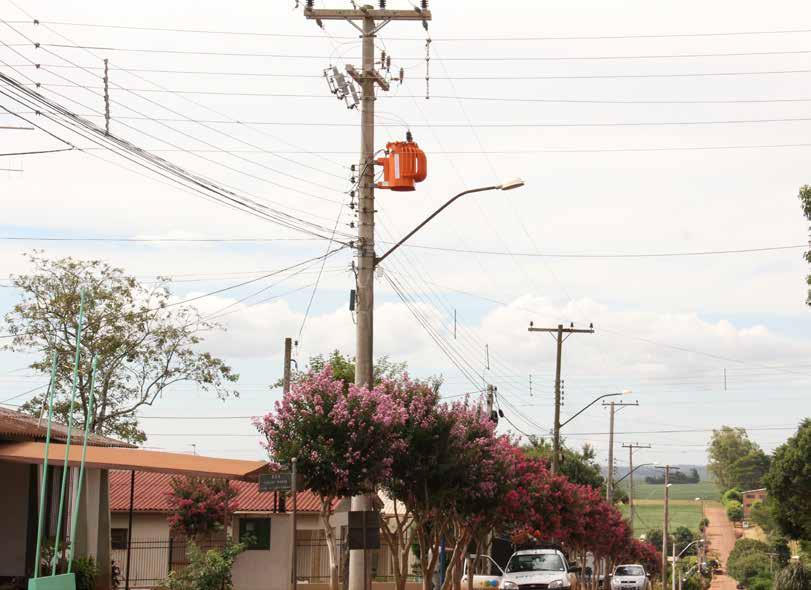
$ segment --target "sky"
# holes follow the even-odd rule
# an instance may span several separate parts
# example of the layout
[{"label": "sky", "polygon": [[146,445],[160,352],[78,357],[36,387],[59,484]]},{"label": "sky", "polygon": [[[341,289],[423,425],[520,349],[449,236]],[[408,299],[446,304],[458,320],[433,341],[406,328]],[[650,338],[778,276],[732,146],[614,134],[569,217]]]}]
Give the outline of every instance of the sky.
[{"label": "sky", "polygon": [[[412,377],[443,376],[443,396],[478,395],[487,382],[497,387],[504,433],[547,436],[552,422],[555,342],[548,334],[527,332],[527,326],[594,325],[595,334],[575,334],[563,344],[564,420],[601,394],[631,390],[616,418],[616,462],[627,465],[626,442],[653,445],[636,453],[635,462],[705,463],[709,433],[723,425],[743,426],[767,452],[783,442],[811,410],[808,392],[811,313],[805,305],[808,229],[796,195],[808,176],[811,7],[807,2],[696,2],[495,2],[434,0],[427,63],[425,31],[417,23],[390,23],[376,40],[405,78],[376,100],[376,147],[404,138],[408,129],[428,157],[428,178],[411,193],[376,192],[378,254],[459,191],[521,177],[525,188],[465,196],[383,263],[376,279],[375,355],[407,362]],[[0,71],[98,125],[104,126],[103,59],[109,60],[110,133],[257,203],[317,226],[316,237],[204,198],[33,112],[0,87],[0,153],[76,149],[36,155],[0,156],[4,216],[0,220],[0,310],[8,311],[19,296],[6,277],[29,269],[22,254],[37,247],[49,256],[103,259],[148,282],[158,275],[174,277],[173,292],[178,301],[259,279],[194,302],[227,330],[209,334],[201,348],[222,357],[240,374],[240,398],[221,402],[187,384],[175,386],[141,416],[150,448],[252,459],[264,454],[249,417],[269,412],[281,393],[269,387],[281,376],[283,339],[294,337],[296,362],[335,350],[354,353],[351,249],[261,280],[264,275],[323,255],[356,230],[348,193],[359,146],[359,113],[331,95],[322,72],[360,61],[358,34],[348,23],[328,22],[323,30],[305,19],[293,0],[232,3],[194,1],[121,3],[0,0]],[[0,402],[22,403],[45,379],[24,369],[30,356],[0,352]],[[607,461],[609,411],[597,404],[568,424],[562,433],[573,447],[588,443]],[[34,131],[1,128],[28,125],[12,112],[36,124]],[[350,1],[336,0],[316,7],[350,7]],[[390,0],[389,8],[409,8],[408,0]]]}]

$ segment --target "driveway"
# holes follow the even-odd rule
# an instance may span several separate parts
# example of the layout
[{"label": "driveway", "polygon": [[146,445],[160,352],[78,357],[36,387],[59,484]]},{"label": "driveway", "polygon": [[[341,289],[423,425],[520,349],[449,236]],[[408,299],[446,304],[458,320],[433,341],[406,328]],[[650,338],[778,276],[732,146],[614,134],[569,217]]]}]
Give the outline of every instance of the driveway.
[{"label": "driveway", "polygon": [[[727,518],[725,508],[720,503],[707,503],[705,507],[706,516],[710,523],[707,530],[707,536],[710,546],[710,552],[717,555],[725,572],[728,557],[736,542],[736,538],[733,525]],[[710,590],[735,590],[737,583],[734,579],[726,575],[714,577]]]}]

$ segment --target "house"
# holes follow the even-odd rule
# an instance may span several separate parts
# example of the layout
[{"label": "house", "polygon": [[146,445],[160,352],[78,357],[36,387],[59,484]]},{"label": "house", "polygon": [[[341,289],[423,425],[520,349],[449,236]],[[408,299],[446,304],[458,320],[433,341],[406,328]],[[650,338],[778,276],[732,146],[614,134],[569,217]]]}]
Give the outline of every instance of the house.
[{"label": "house", "polygon": [[[110,495],[112,555],[125,576],[127,569],[127,543],[130,525],[130,491],[134,490],[132,497],[132,541],[130,545],[131,586],[137,588],[157,586],[171,572],[186,564],[187,541],[181,536],[171,533],[167,518],[171,511],[168,500],[172,478],[170,474],[136,472],[134,488],[131,472],[111,471],[110,476]],[[292,545],[291,501],[273,493],[262,493],[255,482],[232,481],[237,493],[234,512],[228,515],[228,535],[239,540],[249,533],[256,541],[237,557],[233,571],[233,579],[236,590],[287,590],[291,579]],[[320,501],[311,491],[297,493],[296,577],[311,590],[326,588],[329,581],[329,555],[319,513]],[[369,551],[369,561],[377,590],[382,586],[392,587],[392,554],[381,540],[381,550]],[[345,499],[334,502],[331,522],[339,547],[339,571],[344,572],[349,502]],[[197,542],[202,548],[219,548],[225,544],[225,530]],[[396,509],[392,501],[382,498],[380,505],[384,512]],[[419,588],[418,584],[408,584],[411,589]],[[417,559],[412,555],[412,565]]]},{"label": "house", "polygon": [[[130,472],[161,473],[220,478],[243,481],[258,479],[259,474],[268,470],[267,462],[225,459],[143,450],[107,437],[90,435],[85,454],[81,444],[83,433],[75,429],[71,433],[64,425],[52,423],[48,473],[43,476],[47,423],[15,411],[0,409],[0,476],[3,482],[4,519],[0,519],[0,584],[5,588],[25,588],[34,571],[40,489],[45,485],[44,539],[52,539],[56,534],[60,484],[66,456],[68,473],[68,495],[63,516],[61,545],[73,526],[71,517],[77,507],[75,556],[92,556],[100,567],[100,575],[96,581],[96,590],[109,590],[111,586],[111,536],[109,501],[109,470],[126,470]],[[79,505],[75,505],[79,467],[84,460],[85,474]]]},{"label": "house", "polygon": [[[0,521],[0,586],[25,587],[27,579],[33,572],[35,559],[40,487],[43,483],[42,464],[48,422],[8,409],[0,408],[0,479],[3,483],[4,516]],[[85,488],[81,499],[80,512],[83,526],[77,528],[76,555],[92,555],[100,564],[109,561],[108,534],[107,489],[106,470],[89,468],[85,471]],[[63,472],[64,446],[69,437],[68,427],[53,422],[51,435],[50,467],[44,483],[47,487],[44,521],[44,538],[53,538],[56,534],[59,488]],[[98,448],[125,448],[131,445],[104,436],[90,435],[88,446]],[[74,429],[70,441],[80,449],[83,433]],[[75,495],[71,493],[66,506],[65,524],[69,520]],[[72,480],[76,470],[71,467],[70,474]],[[109,571],[105,585],[109,588]],[[100,589],[105,587],[102,579]],[[25,448],[28,452],[19,454]]]},{"label": "house", "polygon": [[[172,534],[167,519],[171,509],[168,500],[173,474],[135,472],[135,487],[131,488],[131,472],[111,471],[110,476],[110,496],[112,555],[125,577],[127,569],[127,542],[129,531],[130,488],[134,489],[133,502],[130,582],[133,587],[152,587],[165,580],[169,572],[185,564],[187,543],[182,536]],[[228,533],[233,538],[244,538],[248,533],[253,539],[247,550],[237,558],[233,572],[234,585],[240,590],[287,590],[291,576],[291,514],[286,510],[291,504],[275,492],[261,493],[256,482],[232,481],[232,485],[237,489],[236,508],[228,518]],[[301,580],[313,583],[326,583],[330,580],[328,554],[319,515],[321,501],[309,491],[297,493],[297,574]],[[338,539],[346,539],[347,502],[336,502],[332,523]],[[224,546],[225,530],[198,543],[202,548],[216,548]]]},{"label": "house", "polygon": [[750,520],[752,506],[756,503],[765,501],[767,497],[767,491],[764,487],[760,489],[750,490],[743,492],[743,506],[744,520]]}]

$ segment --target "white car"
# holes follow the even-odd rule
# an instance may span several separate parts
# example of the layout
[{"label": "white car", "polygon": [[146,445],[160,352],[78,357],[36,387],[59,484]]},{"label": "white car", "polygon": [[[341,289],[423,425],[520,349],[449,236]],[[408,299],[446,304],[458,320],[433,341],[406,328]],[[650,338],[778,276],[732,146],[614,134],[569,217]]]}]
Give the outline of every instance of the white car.
[{"label": "white car", "polygon": [[651,590],[651,584],[647,574],[643,566],[638,564],[626,564],[616,566],[611,577],[610,586],[610,590]]},{"label": "white car", "polygon": [[541,590],[563,588],[571,588],[576,585],[576,573],[580,568],[570,568],[564,555],[561,551],[553,549],[532,549],[519,551],[513,554],[508,563],[499,585],[499,590]]}]

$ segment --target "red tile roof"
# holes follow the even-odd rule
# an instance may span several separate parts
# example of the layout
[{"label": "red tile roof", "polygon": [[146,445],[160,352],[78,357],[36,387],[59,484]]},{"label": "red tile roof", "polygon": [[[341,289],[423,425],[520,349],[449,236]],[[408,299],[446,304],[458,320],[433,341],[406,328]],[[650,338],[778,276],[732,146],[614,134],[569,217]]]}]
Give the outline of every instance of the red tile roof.
[{"label": "red tile roof", "polygon": [[[0,441],[45,441],[47,428],[47,420],[28,415],[20,412],[0,407]],[[133,445],[111,438],[99,435],[89,435],[87,444],[91,446],[114,447],[133,447]],[[67,426],[53,421],[51,432],[51,441],[63,443],[67,440],[68,431]],[[72,444],[83,442],[83,431],[73,428]]]},{"label": "red tile roof", "polygon": [[[170,508],[166,497],[171,490],[170,482],[173,475],[164,473],[136,472],[134,502],[134,512],[169,512]],[[233,480],[232,484],[238,491],[236,512],[272,512],[274,507],[274,493],[259,493],[257,483]],[[129,510],[130,484],[130,471],[110,471],[110,510],[114,512],[124,512]],[[305,491],[297,493],[297,509],[302,512],[319,512],[320,502],[315,494],[309,491]],[[287,505],[288,511],[292,505],[289,499]]]}]

